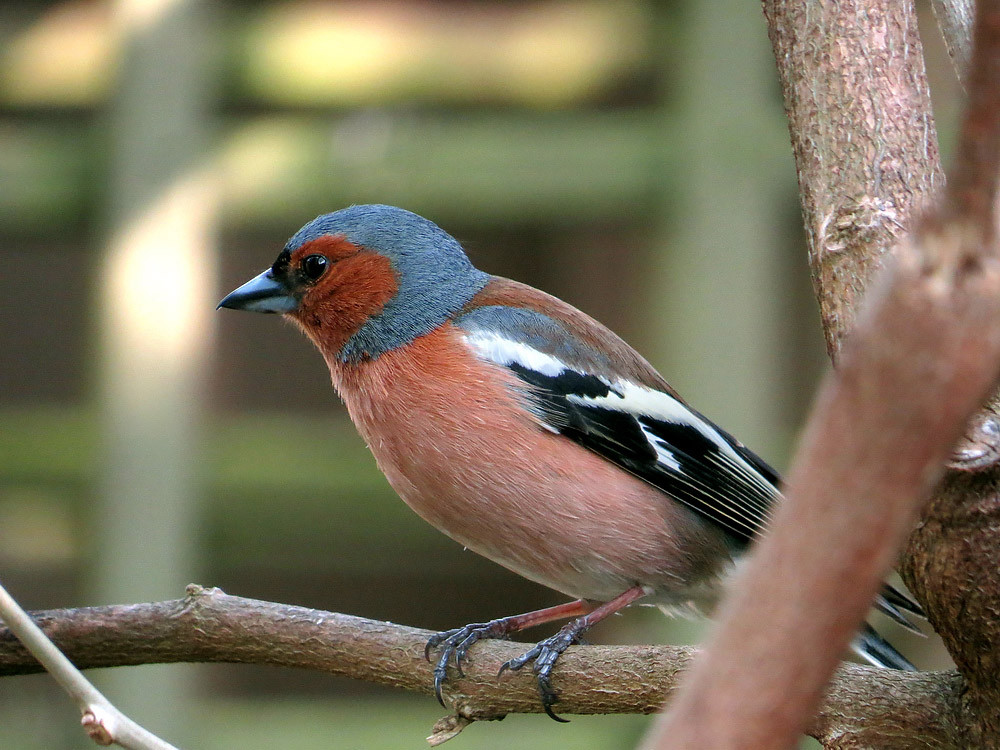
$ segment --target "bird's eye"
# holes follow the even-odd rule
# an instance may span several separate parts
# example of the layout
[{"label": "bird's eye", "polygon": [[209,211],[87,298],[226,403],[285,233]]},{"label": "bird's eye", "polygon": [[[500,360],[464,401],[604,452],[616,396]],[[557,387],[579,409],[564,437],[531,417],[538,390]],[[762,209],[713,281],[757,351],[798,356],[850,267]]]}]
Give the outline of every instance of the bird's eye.
[{"label": "bird's eye", "polygon": [[311,281],[315,281],[321,277],[326,270],[329,262],[327,258],[323,255],[313,254],[304,258],[301,263],[301,268],[304,275]]}]

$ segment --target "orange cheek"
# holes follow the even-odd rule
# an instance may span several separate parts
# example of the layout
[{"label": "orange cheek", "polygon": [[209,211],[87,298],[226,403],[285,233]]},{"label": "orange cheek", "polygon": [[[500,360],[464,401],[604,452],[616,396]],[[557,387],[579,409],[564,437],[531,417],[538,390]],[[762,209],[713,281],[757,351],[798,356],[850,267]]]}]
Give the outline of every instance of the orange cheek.
[{"label": "orange cheek", "polygon": [[305,295],[299,309],[292,315],[326,357],[334,357],[370,317],[379,313],[398,290],[396,276],[388,259],[378,254],[362,251],[333,264],[327,275]]}]

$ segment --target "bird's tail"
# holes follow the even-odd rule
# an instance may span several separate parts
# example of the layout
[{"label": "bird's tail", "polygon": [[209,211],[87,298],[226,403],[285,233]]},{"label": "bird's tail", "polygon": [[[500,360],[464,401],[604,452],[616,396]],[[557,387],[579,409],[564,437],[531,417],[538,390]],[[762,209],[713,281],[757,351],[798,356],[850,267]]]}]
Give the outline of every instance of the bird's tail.
[{"label": "bird's tail", "polygon": [[[871,626],[865,623],[852,643],[853,650],[865,660],[876,666],[914,672],[916,668],[889,643]],[[922,635],[921,631],[912,622],[907,615],[926,616],[920,606],[908,596],[886,582],[877,596],[874,603],[876,609],[910,631]]]},{"label": "bird's tail", "polygon": [[874,607],[903,627],[917,634],[923,634],[908,618],[907,613],[926,619],[926,616],[919,604],[886,582],[875,600]]},{"label": "bird's tail", "polygon": [[901,654],[869,625],[865,623],[855,638],[852,644],[853,650],[862,658],[875,666],[906,671],[916,671],[914,665]]}]

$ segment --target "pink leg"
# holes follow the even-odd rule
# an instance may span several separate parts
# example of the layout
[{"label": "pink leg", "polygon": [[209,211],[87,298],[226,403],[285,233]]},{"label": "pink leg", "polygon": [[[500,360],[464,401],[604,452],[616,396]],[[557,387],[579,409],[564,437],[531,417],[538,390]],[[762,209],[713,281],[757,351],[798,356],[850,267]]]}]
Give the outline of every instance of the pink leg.
[{"label": "pink leg", "polygon": [[593,605],[584,600],[580,599],[574,601],[518,615],[502,618],[504,622],[508,623],[509,627],[504,634],[509,634],[560,619],[575,617],[598,611]]},{"label": "pink leg", "polygon": [[594,625],[613,614],[628,606],[647,593],[641,586],[636,586],[627,590],[618,596],[606,603],[595,608],[578,619],[577,622],[581,621],[585,621],[584,627],[588,628]]},{"label": "pink leg", "polygon": [[556,721],[565,722],[553,712],[552,707],[558,700],[557,694],[551,685],[551,673],[554,665],[560,655],[588,629],[602,620],[626,607],[647,593],[641,586],[634,586],[608,602],[568,623],[555,635],[540,642],[533,648],[521,656],[508,662],[501,667],[500,673],[507,669],[516,670],[520,669],[530,662],[534,662],[533,667],[543,705],[547,714]]},{"label": "pink leg", "polygon": [[519,631],[556,620],[577,617],[596,611],[593,605],[581,599],[526,613],[497,619],[484,623],[476,623],[437,634],[429,639],[425,647],[424,655],[428,661],[431,649],[443,644],[442,652],[434,670],[434,680],[435,694],[443,707],[444,703],[441,690],[447,674],[447,665],[453,656],[458,673],[462,675],[461,662],[470,647],[479,640],[486,638],[502,638]]}]

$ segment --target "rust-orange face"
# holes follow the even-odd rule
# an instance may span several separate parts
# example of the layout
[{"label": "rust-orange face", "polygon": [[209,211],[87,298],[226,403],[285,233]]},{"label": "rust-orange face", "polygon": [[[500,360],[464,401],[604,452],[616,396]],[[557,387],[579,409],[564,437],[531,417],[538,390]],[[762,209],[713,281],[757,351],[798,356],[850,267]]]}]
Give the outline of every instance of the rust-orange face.
[{"label": "rust-orange face", "polygon": [[325,353],[336,354],[367,320],[381,311],[399,288],[390,260],[384,256],[353,244],[342,235],[324,235],[299,246],[293,251],[283,250],[271,267],[224,298],[218,307],[283,314],[296,321]]}]

